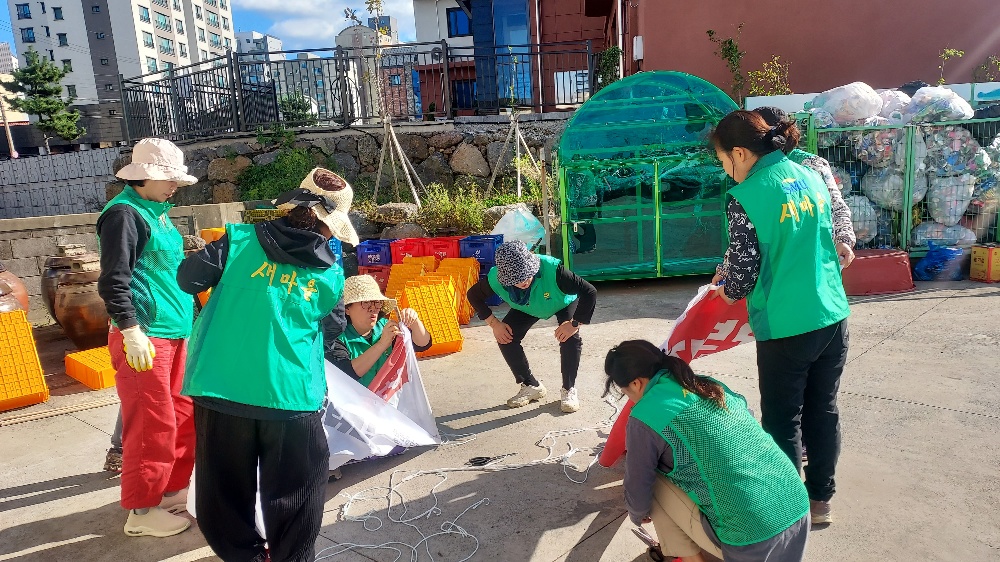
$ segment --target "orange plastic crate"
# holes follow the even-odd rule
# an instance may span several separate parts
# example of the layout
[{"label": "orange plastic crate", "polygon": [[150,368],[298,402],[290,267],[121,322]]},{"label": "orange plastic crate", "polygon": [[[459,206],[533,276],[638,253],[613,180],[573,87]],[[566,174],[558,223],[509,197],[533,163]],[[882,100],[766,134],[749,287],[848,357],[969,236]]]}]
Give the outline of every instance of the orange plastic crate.
[{"label": "orange plastic crate", "polygon": [[225,235],[226,231],[224,227],[222,228],[215,228],[201,229],[199,235],[206,243],[210,243],[216,241],[220,239]]},{"label": "orange plastic crate", "polygon": [[475,273],[478,277],[480,270],[480,262],[474,258],[446,258],[440,261],[439,267],[451,267],[474,268]]},{"label": "orange plastic crate", "polygon": [[463,269],[459,267],[441,267],[435,273],[438,275],[449,275],[455,284],[457,307],[457,313],[460,325],[466,325],[470,322],[473,312],[471,304],[468,300],[467,293],[472,284],[478,281],[478,275],[471,269]]},{"label": "orange plastic crate", "polygon": [[422,275],[424,271],[424,266],[418,263],[402,264],[392,264],[390,271],[385,293],[386,297],[398,300],[403,289],[405,288],[406,282],[418,277]]},{"label": "orange plastic crate", "polygon": [[458,323],[453,304],[453,298],[449,291],[448,284],[429,284],[419,285],[405,287],[405,296],[410,308],[416,310],[426,328],[432,336],[432,347],[426,351],[417,353],[417,357],[431,357],[461,351],[464,341]]},{"label": "orange plastic crate", "polygon": [[420,264],[424,266],[425,273],[428,272],[432,272],[436,270],[438,265],[438,259],[434,256],[407,256],[403,258],[403,264]]},{"label": "orange plastic crate", "polygon": [[46,402],[49,396],[33,335],[31,324],[27,320],[26,312],[21,310],[10,312],[0,313],[0,411]]},{"label": "orange plastic crate", "polygon": [[[434,274],[430,276],[426,274],[406,283],[406,287],[433,285],[442,285],[446,287],[452,298],[452,304],[456,311],[456,318],[459,304],[458,297],[458,293],[455,282],[451,276]],[[408,301],[404,290],[400,303],[401,307],[408,307]]]},{"label": "orange plastic crate", "polygon": [[93,390],[108,388],[115,386],[115,370],[112,365],[110,354],[107,346],[77,352],[66,355],[65,360],[66,373]]}]

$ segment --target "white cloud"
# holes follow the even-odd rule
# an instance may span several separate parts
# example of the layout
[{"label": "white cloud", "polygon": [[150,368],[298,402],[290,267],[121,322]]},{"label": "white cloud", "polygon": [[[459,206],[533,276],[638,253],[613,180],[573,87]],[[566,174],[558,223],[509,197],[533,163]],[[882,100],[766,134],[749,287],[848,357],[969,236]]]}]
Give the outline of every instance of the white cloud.
[{"label": "white cloud", "polygon": [[[366,22],[368,17],[363,0],[232,0],[232,3],[242,9],[257,12],[271,20],[273,25],[266,31],[281,39],[285,49],[300,49],[328,47],[333,46],[336,35],[342,30],[352,24],[344,17],[344,9],[349,8],[357,10],[359,18]],[[383,14],[397,18],[401,41],[415,41],[415,31],[412,0],[384,0]]]}]

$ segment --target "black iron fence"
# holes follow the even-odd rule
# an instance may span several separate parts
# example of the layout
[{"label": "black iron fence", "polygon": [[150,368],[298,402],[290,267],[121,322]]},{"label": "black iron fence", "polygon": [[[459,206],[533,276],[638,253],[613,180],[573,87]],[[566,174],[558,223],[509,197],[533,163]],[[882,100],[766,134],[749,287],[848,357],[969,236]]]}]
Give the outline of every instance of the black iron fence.
[{"label": "black iron fence", "polygon": [[485,49],[474,47],[450,47],[444,41],[371,47],[317,49],[251,53],[235,53],[183,67],[174,68],[120,81],[129,140],[152,136],[183,140],[231,132],[251,132],[276,123],[325,125],[373,123],[385,118],[401,121],[446,119],[461,115],[490,115],[514,108],[539,112],[574,109],[587,100],[594,89],[594,55],[589,42],[515,45]]}]

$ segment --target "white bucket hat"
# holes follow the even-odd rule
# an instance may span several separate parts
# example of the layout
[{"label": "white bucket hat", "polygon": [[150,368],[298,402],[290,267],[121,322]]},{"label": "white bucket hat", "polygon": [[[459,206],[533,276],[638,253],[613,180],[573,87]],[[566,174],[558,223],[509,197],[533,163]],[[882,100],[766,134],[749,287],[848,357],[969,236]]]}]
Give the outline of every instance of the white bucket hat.
[{"label": "white bucket hat", "polygon": [[345,306],[359,302],[374,301],[379,301],[383,302],[382,311],[388,315],[396,306],[396,300],[387,298],[383,295],[374,277],[365,274],[350,277],[345,280],[343,292],[343,297]]},{"label": "white bucket hat", "polygon": [[[355,246],[359,245],[359,239],[348,214],[353,200],[353,190],[349,183],[341,176],[329,170],[318,167],[312,170],[300,184],[300,188],[320,197],[333,205],[316,205],[311,207],[319,220],[326,224],[335,238]],[[288,210],[296,206],[293,202],[278,204],[276,199],[273,203],[280,209]]]},{"label": "white bucket hat", "polygon": [[197,178],[187,174],[188,169],[184,164],[184,156],[182,151],[174,144],[168,140],[156,138],[147,138],[139,141],[133,148],[131,162],[116,173],[117,177],[124,180],[157,180],[176,181],[180,187],[192,185],[198,182]]}]

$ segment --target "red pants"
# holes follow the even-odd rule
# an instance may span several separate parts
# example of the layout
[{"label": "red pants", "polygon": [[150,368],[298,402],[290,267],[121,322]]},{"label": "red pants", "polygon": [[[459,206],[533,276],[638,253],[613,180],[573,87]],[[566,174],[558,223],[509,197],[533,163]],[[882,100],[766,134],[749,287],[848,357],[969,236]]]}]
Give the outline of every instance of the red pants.
[{"label": "red pants", "polygon": [[193,468],[195,452],[195,437],[192,400],[180,395],[183,379],[186,356],[186,340],[150,338],[156,352],[152,370],[137,373],[127,364],[123,348],[123,339],[119,330],[113,327],[109,333],[108,342],[113,366],[116,370],[116,387],[120,398],[123,421],[123,468],[121,478],[121,506],[126,509],[140,509],[154,507],[160,503],[165,492],[175,492],[188,486]]}]

